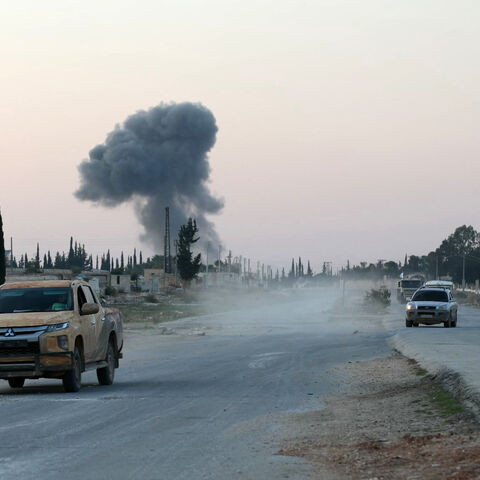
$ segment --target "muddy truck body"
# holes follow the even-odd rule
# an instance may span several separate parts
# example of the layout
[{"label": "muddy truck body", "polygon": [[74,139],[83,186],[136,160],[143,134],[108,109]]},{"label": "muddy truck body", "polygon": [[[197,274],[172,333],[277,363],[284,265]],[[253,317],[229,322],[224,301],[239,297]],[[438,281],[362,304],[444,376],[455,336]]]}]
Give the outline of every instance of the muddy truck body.
[{"label": "muddy truck body", "polygon": [[87,370],[96,369],[99,383],[105,385],[113,383],[115,370],[119,365],[119,360],[122,356],[123,338],[123,321],[121,313],[116,309],[104,308],[87,282],[79,280],[29,281],[3,284],[0,288],[0,379],[6,379],[12,388],[19,388],[23,386],[25,379],[50,378],[62,379],[65,391],[78,391],[81,386],[81,373]]}]

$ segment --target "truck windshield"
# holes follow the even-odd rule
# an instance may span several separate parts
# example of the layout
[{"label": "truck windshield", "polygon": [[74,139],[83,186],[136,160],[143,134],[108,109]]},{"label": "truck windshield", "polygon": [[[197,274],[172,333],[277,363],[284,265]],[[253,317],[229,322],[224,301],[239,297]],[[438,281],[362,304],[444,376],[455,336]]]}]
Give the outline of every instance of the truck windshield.
[{"label": "truck windshield", "polygon": [[448,302],[447,293],[443,291],[427,290],[422,290],[413,295],[412,301],[422,301],[443,302]]},{"label": "truck windshield", "polygon": [[24,288],[0,290],[0,314],[9,313],[34,312],[41,312],[64,311],[73,310],[73,299],[72,290],[69,286],[64,288]]},{"label": "truck windshield", "polygon": [[419,288],[421,285],[422,287],[423,282],[419,280],[403,280],[402,283],[402,287],[405,288]]}]

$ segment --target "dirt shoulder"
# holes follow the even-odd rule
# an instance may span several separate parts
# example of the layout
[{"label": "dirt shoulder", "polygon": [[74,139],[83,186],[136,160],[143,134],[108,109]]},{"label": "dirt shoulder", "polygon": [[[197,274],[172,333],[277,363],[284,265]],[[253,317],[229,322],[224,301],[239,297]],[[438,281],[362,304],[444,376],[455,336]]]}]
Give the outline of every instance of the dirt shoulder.
[{"label": "dirt shoulder", "polygon": [[325,468],[337,479],[421,479],[426,480],[451,479],[468,480],[480,478],[480,425],[468,411],[412,361],[400,355],[367,362],[352,363],[337,368],[339,374],[346,377],[353,388],[352,394],[329,399],[327,409],[291,416],[289,422],[290,437],[278,453],[282,455],[301,457],[312,464],[314,478],[325,479]]}]

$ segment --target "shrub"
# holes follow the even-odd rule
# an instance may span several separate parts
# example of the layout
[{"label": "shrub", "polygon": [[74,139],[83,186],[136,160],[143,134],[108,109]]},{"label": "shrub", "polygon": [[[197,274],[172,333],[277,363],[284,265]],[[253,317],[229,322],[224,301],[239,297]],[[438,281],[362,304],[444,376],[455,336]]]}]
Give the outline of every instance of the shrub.
[{"label": "shrub", "polygon": [[390,298],[392,293],[384,286],[382,286],[378,289],[371,289],[370,291],[366,292],[364,300],[364,305],[368,307],[377,309],[381,308],[385,308],[389,306],[391,302]]},{"label": "shrub", "polygon": [[113,296],[113,297],[117,296],[117,291],[114,287],[110,286],[107,286],[105,289],[105,295],[109,296]]},{"label": "shrub", "polygon": [[145,298],[145,302],[148,303],[158,303],[158,299],[152,294],[148,294]]}]

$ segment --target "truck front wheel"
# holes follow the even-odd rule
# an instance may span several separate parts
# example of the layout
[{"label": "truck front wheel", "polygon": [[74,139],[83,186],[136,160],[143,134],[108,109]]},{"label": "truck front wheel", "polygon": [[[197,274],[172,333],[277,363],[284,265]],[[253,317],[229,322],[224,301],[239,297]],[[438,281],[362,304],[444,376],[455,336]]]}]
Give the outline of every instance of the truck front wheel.
[{"label": "truck front wheel", "polygon": [[77,392],[80,390],[81,386],[82,359],[79,348],[76,346],[74,351],[72,369],[65,374],[62,379],[64,388],[66,392]]},{"label": "truck front wheel", "polygon": [[114,380],[116,359],[116,355],[114,346],[114,342],[110,339],[107,349],[107,353],[106,360],[107,366],[97,369],[97,377],[99,384],[104,385],[111,385]]},{"label": "truck front wheel", "polygon": [[19,377],[14,377],[8,379],[9,386],[12,388],[21,388],[23,387],[25,382],[25,378]]}]

